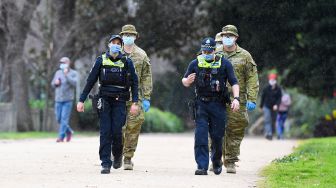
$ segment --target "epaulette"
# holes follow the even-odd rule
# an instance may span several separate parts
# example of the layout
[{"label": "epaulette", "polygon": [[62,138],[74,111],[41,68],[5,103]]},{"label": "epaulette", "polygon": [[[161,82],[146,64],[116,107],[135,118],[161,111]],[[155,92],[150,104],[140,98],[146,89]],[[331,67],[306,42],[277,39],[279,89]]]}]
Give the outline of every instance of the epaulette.
[{"label": "epaulette", "polygon": [[127,57],[124,53],[122,57],[121,56],[121,61],[124,63],[128,62],[127,61]]},{"label": "epaulette", "polygon": [[221,56],[217,54],[215,54],[215,60],[216,62],[220,60],[221,58]]}]

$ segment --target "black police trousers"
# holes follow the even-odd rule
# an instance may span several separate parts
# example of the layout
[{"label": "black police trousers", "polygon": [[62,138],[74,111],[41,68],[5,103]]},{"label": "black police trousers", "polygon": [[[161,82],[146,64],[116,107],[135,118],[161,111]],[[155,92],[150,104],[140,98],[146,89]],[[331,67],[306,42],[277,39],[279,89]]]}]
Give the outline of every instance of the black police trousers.
[{"label": "black police trousers", "polygon": [[104,97],[100,99],[102,103],[100,109],[98,109],[99,113],[100,129],[100,141],[99,154],[102,167],[112,167],[111,155],[111,151],[115,158],[121,157],[123,148],[122,141],[122,128],[125,123],[126,119],[126,101],[119,101],[114,98],[108,97]]},{"label": "black police trousers", "polygon": [[213,101],[205,102],[200,100],[196,100],[196,118],[195,123],[196,121],[195,136],[195,143],[194,148],[195,160],[197,164],[197,168],[200,169],[208,170],[209,162],[209,155],[208,136],[209,133],[212,141],[211,150],[211,159],[215,169],[221,165],[222,149],[223,139],[225,131],[226,119],[226,109],[225,104],[218,101]]}]

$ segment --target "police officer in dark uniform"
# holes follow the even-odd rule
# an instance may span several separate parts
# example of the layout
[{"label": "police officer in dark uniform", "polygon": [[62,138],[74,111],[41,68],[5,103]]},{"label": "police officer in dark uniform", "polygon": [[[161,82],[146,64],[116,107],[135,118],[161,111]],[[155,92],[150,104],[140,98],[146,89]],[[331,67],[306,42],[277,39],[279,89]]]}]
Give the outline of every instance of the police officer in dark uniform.
[{"label": "police officer in dark uniform", "polygon": [[220,174],[222,170],[222,161],[221,163],[222,152],[223,136],[225,131],[226,113],[226,104],[230,103],[226,83],[229,82],[232,87],[234,99],[231,103],[231,109],[236,112],[239,108],[239,87],[236,76],[234,74],[233,68],[230,62],[220,55],[215,55],[215,50],[216,44],[213,38],[208,37],[208,38],[203,39],[201,46],[202,53],[194,60],[190,64],[182,80],[183,86],[188,87],[195,82],[196,101],[195,102],[195,111],[196,115],[195,120],[196,125],[195,132],[195,140],[194,151],[197,168],[194,175],[207,175],[209,163],[208,135],[209,133],[212,140],[212,151],[211,158],[215,174]]},{"label": "police officer in dark uniform", "polygon": [[80,97],[77,107],[77,111],[82,112],[84,111],[84,103],[90,91],[98,79],[99,77],[99,89],[97,106],[100,122],[100,143],[99,152],[102,168],[101,173],[106,174],[110,173],[110,169],[112,165],[111,156],[111,149],[114,157],[113,166],[116,169],[121,167],[122,157],[122,127],[125,123],[126,119],[126,101],[128,101],[130,97],[129,87],[131,87],[132,95],[132,101],[133,103],[129,112],[135,115],[138,113],[138,108],[137,104],[138,100],[138,78],[132,61],[123,54],[121,53],[122,39],[119,35],[112,35],[108,43],[109,50],[98,57],[87,79],[87,82]]}]

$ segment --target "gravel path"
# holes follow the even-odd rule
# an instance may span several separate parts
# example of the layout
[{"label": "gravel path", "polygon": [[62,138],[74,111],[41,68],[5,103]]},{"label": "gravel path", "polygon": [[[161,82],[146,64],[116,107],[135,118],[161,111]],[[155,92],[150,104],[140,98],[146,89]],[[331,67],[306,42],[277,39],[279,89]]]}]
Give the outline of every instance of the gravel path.
[{"label": "gravel path", "polygon": [[194,171],[196,167],[193,154],[193,134],[188,134],[145,134],[140,136],[138,148],[134,159],[135,167],[134,171],[126,171],[122,169],[115,170],[111,170],[111,174],[105,175],[100,175],[100,163],[98,155],[98,151],[99,141],[98,137],[75,137],[73,141],[69,143],[56,143],[54,139],[43,139],[31,140],[9,141],[0,140],[0,187],[7,188],[18,187],[22,188],[29,187],[37,188],[42,187],[52,188],[53,187],[71,188],[80,187],[84,188],[121,187],[133,188],[138,187],[161,187],[172,188],[179,187],[183,188],[206,187],[255,187],[260,178],[257,174],[261,168],[270,163],[273,159],[278,158],[290,153],[297,142],[292,140],[278,141],[276,140],[271,142],[261,138],[248,137],[244,139],[241,149],[241,160],[237,165],[237,174],[228,174],[224,172],[218,176],[209,171],[209,176],[195,176]]}]

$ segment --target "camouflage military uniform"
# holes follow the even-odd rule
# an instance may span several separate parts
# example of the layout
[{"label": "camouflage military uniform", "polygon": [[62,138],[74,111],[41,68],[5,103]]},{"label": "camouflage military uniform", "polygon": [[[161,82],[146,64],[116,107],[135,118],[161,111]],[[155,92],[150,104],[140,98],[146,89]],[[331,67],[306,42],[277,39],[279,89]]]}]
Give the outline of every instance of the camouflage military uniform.
[{"label": "camouflage military uniform", "polygon": [[[131,44],[128,39],[128,45],[132,45],[132,52],[129,54],[124,51],[127,56],[132,59],[138,77],[139,89],[139,99],[138,106],[140,107],[138,115],[135,116],[128,113],[126,123],[123,129],[123,140],[124,170],[133,170],[133,163],[131,159],[134,155],[137,146],[139,135],[141,130],[141,126],[145,119],[144,110],[142,107],[143,101],[146,100],[149,102],[152,91],[152,79],[151,66],[150,61],[145,51],[140,48],[134,44],[134,40]],[[120,33],[121,36],[129,37],[133,35],[138,39],[139,35],[136,30],[135,26],[128,24],[122,27],[122,31]],[[129,113],[132,101],[128,101],[126,105],[127,105],[127,111]],[[127,41],[123,41],[125,45]]]},{"label": "camouflage military uniform", "polygon": [[223,50],[223,46],[221,32],[220,32],[218,33],[217,33],[215,37],[216,45],[216,52],[222,51]]},{"label": "camouflage military uniform", "polygon": [[[141,128],[145,118],[144,111],[141,107],[142,107],[142,99],[146,99],[150,100],[150,98],[152,91],[152,77],[150,60],[144,50],[135,45],[132,53],[127,55],[133,61],[139,81],[139,107],[141,108],[139,114],[136,116],[134,116],[129,113],[127,114],[127,118],[126,125],[124,128],[124,145],[123,154],[125,158],[132,158],[136,149]],[[127,111],[128,113],[131,105],[131,100],[127,104]]]},{"label": "camouflage military uniform", "polygon": [[[216,48],[216,53],[222,55],[231,62],[234,69],[234,72],[238,80],[239,86],[240,110],[237,112],[233,112],[228,105],[226,110],[227,114],[227,122],[224,140],[223,149],[224,166],[227,166],[227,173],[236,173],[235,170],[234,163],[238,161],[238,157],[240,153],[240,145],[242,140],[244,136],[245,129],[248,124],[248,116],[246,108],[246,103],[247,101],[256,103],[256,101],[259,89],[259,84],[257,70],[257,66],[251,56],[249,52],[235,44],[236,48],[233,52],[228,52],[224,51],[224,48]],[[238,32],[236,27],[232,25],[228,25],[223,28],[223,32],[221,32],[222,38],[224,34],[229,34],[234,35],[238,38]],[[233,88],[228,87],[230,94],[232,89]],[[231,101],[234,99],[231,95]]]},{"label": "camouflage military uniform", "polygon": [[242,140],[244,136],[245,129],[248,124],[248,115],[246,109],[246,102],[248,101],[257,103],[256,102],[259,88],[259,84],[257,70],[257,66],[251,56],[249,52],[240,47],[236,44],[237,46],[236,50],[232,52],[228,52],[222,51],[218,53],[222,54],[231,62],[234,68],[234,71],[239,83],[240,91],[240,108],[239,112],[234,112],[227,106],[227,114],[228,120],[225,135],[225,139],[223,147],[224,164],[237,162],[239,160],[238,157],[240,153],[240,145]]}]

